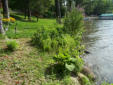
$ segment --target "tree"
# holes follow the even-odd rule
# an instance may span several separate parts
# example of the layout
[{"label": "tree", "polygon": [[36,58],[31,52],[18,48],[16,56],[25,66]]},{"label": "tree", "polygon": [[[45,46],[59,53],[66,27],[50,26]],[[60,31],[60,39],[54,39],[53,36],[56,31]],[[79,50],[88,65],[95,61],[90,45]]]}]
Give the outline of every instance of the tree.
[{"label": "tree", "polygon": [[2,3],[3,7],[2,5],[3,9],[3,14],[4,18],[9,18],[9,11],[8,4],[8,0],[2,0]]},{"label": "tree", "polygon": [[59,24],[60,22],[61,24],[61,11],[60,4],[59,0],[55,0],[56,13],[56,18]]},{"label": "tree", "polygon": [[11,9],[20,11],[24,13],[26,18],[27,16],[29,20],[30,18],[31,14],[32,15],[40,17],[38,16],[44,16],[47,11],[48,13],[48,10],[53,3],[53,0],[9,0],[9,5]]},{"label": "tree", "polygon": [[5,32],[3,28],[2,19],[1,14],[0,13],[0,34],[3,34],[4,36]]}]

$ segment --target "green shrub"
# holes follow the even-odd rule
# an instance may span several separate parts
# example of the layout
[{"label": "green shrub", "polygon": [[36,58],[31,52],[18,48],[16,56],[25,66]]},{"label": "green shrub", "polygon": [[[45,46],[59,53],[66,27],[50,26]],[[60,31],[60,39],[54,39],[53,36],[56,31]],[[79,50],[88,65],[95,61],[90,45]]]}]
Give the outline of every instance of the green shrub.
[{"label": "green shrub", "polygon": [[0,39],[5,39],[5,35],[0,34]]},{"label": "green shrub", "polygon": [[[69,14],[65,17],[64,23],[64,27],[57,27],[53,29],[48,28],[44,28],[44,27],[37,30],[37,31],[32,38],[32,43],[38,47],[38,48],[43,50],[44,51],[54,51],[52,50],[58,51],[60,47],[61,48],[65,49],[69,48],[68,49],[78,48],[80,45],[80,44],[82,37],[82,30],[81,30],[83,27],[83,18],[82,14],[78,11],[74,9],[71,13],[67,13]],[[76,33],[76,37],[75,35]]]},{"label": "green shrub", "polygon": [[89,82],[91,81],[85,76],[81,78],[82,85],[93,85]]},{"label": "green shrub", "polygon": [[[63,66],[64,70],[64,72],[69,72],[67,73],[72,72],[73,72],[77,73],[81,71],[84,63],[82,59],[83,58],[81,58],[77,56],[74,58],[74,57],[70,55],[68,51],[63,51],[65,52],[61,52],[57,55],[53,57],[55,58],[53,58],[57,64],[59,64]],[[56,69],[57,69],[57,68],[56,67]],[[61,67],[61,69],[62,69],[62,68]]]},{"label": "green shrub", "polygon": [[67,34],[68,33],[72,35],[75,35],[79,33],[80,31],[78,30],[82,30],[80,29],[84,28],[84,25],[82,13],[76,9],[74,9],[69,13],[67,13],[66,17],[65,15],[64,24],[64,30]]},{"label": "green shrub", "polygon": [[18,49],[19,45],[16,41],[17,40],[11,40],[7,41],[7,49],[11,51],[13,51],[17,49]]},{"label": "green shrub", "polygon": [[55,41],[54,37],[58,36],[57,30],[55,29],[41,28],[37,30],[37,31],[32,38],[32,43],[38,47],[39,48],[45,51],[49,51],[53,48],[57,47],[57,43],[58,44],[56,40]]},{"label": "green shrub", "polygon": [[62,28],[51,29],[45,28],[41,28],[40,30],[39,28],[32,38],[32,43],[38,47],[39,48],[45,51],[50,51],[55,50],[56,51],[60,48],[58,47],[63,48],[70,48],[68,49],[75,47],[75,41],[73,37],[72,37],[68,34],[63,34],[62,29]]},{"label": "green shrub", "polygon": [[113,84],[109,84],[109,83],[104,82],[100,85],[113,85]]},{"label": "green shrub", "polygon": [[81,71],[84,63],[82,59],[79,57],[82,53],[82,51],[81,50],[85,47],[81,46],[82,33],[83,23],[83,19],[82,15],[79,11],[75,10],[71,10],[73,11],[67,15],[64,21],[64,26],[62,27],[57,27],[53,29],[48,28],[44,28],[44,27],[37,30],[37,32],[33,35],[32,39],[32,43],[38,47],[40,49],[44,51],[56,51],[57,55],[56,54],[53,58],[55,62],[55,73],[64,74],[62,73],[63,71],[65,75],[66,73],[66,75],[72,73],[70,72],[74,72],[77,73]]}]

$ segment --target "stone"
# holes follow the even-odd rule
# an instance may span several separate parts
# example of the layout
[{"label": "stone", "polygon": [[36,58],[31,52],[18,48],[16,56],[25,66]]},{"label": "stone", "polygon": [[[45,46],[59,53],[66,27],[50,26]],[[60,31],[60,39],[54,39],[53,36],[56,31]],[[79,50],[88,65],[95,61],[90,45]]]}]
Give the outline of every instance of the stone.
[{"label": "stone", "polygon": [[96,76],[94,74],[91,70],[91,69],[86,66],[84,66],[82,70],[82,73],[88,77],[89,78],[93,80],[94,82],[96,80]]}]

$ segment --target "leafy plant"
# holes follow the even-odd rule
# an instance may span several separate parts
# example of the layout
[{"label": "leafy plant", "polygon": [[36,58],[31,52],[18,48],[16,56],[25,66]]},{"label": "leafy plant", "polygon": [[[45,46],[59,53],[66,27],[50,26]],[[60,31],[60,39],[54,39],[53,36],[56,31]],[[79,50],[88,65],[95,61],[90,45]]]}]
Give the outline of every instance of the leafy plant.
[{"label": "leafy plant", "polygon": [[81,78],[82,85],[93,85],[89,82],[91,81],[85,76]]},{"label": "leafy plant", "polygon": [[0,34],[0,39],[5,39],[5,35]]},{"label": "leafy plant", "polygon": [[84,29],[84,25],[82,13],[76,9],[74,9],[69,13],[67,13],[66,17],[65,15],[64,24],[64,30],[65,32],[70,34],[71,35],[77,35],[80,31],[83,27]]},{"label": "leafy plant", "polygon": [[49,51],[53,50],[57,51],[60,47],[63,48],[70,48],[68,49],[72,48],[71,49],[75,46],[75,42],[74,38],[69,35],[70,34],[65,34],[62,32],[62,28],[51,29],[45,28],[41,28],[40,30],[39,28],[32,38],[32,43],[38,47],[39,48],[45,51]]},{"label": "leafy plant", "polygon": [[102,85],[113,85],[113,84],[110,84],[106,82],[103,82]]},{"label": "leafy plant", "polygon": [[[57,64],[61,64],[65,70],[64,72],[68,72],[66,71],[70,72],[74,72],[77,73],[81,71],[84,63],[82,59],[80,57],[76,56],[75,58],[70,55],[68,51],[64,51],[62,54],[61,52],[57,55],[53,57],[55,58],[53,58]],[[57,69],[57,68],[56,67],[56,69]]]},{"label": "leafy plant", "polygon": [[[37,31],[32,38],[32,43],[38,47],[39,48],[45,51],[50,51],[53,45],[54,48],[55,44],[54,46],[55,43],[57,46],[57,42],[54,40],[53,39],[57,34],[56,30],[51,30],[47,28],[43,28],[45,27],[42,28],[37,30]],[[53,35],[52,36],[52,34],[53,34]],[[53,41],[52,42],[52,40],[53,40]]]},{"label": "leafy plant", "polygon": [[18,49],[19,45],[16,41],[17,40],[11,40],[7,41],[7,49],[11,51],[13,51],[17,49]]}]

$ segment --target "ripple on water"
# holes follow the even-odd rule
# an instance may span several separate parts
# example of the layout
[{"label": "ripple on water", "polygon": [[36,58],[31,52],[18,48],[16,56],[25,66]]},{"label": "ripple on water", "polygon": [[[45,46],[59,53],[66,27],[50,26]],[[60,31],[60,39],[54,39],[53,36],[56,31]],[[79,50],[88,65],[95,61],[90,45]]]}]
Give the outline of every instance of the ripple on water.
[{"label": "ripple on water", "polygon": [[84,39],[84,43],[89,47],[87,49],[92,53],[88,55],[87,55],[84,60],[87,62],[85,63],[88,63],[98,78],[98,81],[97,82],[99,83],[105,80],[109,82],[113,83],[113,20],[100,20],[96,21],[93,21],[90,26],[86,32],[88,32],[83,36],[88,37]]}]

